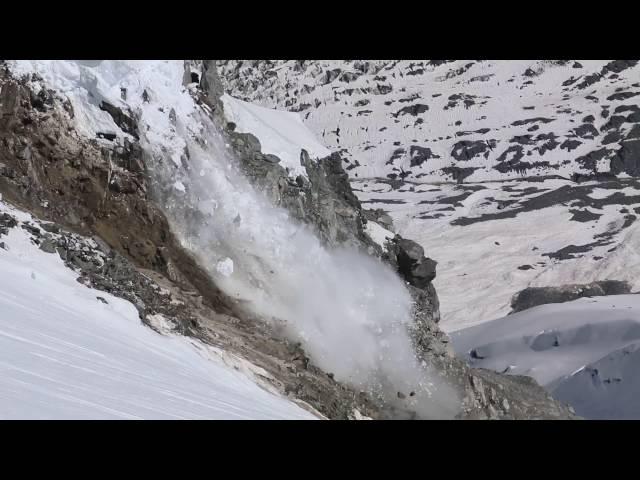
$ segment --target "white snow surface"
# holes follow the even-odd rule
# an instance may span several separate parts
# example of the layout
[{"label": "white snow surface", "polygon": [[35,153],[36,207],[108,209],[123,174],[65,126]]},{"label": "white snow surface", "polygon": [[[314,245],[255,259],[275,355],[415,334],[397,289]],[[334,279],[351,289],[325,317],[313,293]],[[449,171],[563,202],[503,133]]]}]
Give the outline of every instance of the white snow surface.
[{"label": "white snow surface", "polygon": [[[76,274],[65,266],[57,254],[47,254],[32,243],[24,230],[16,226],[0,239],[8,246],[8,250],[0,248],[0,419],[311,419],[315,417],[294,403],[257,385],[253,376],[262,370],[241,359],[192,339],[171,334],[160,334],[141,324],[136,308],[129,302],[78,283]],[[30,220],[29,216],[0,202],[0,212],[8,212],[22,220]],[[159,329],[167,330],[167,320],[158,315],[154,322]],[[106,299],[107,305],[96,298]]]},{"label": "white snow surface", "polygon": [[577,414],[586,418],[607,419],[640,419],[640,377],[637,373],[640,368],[640,295],[632,294],[577,299],[571,302],[543,305],[452,333],[451,338],[456,352],[476,367],[487,368],[502,372],[531,376],[548,389],[554,397],[573,406]]},{"label": "white snow surface", "polygon": [[286,111],[262,107],[236,99],[226,93],[222,98],[225,114],[228,120],[236,124],[236,131],[243,133],[251,133],[257,137],[260,142],[262,153],[275,155],[281,159],[280,164],[289,170],[293,176],[301,175],[307,177],[306,172],[300,161],[301,150],[305,149],[312,159],[327,157],[331,152],[317,141],[315,137],[303,123],[298,114]]}]

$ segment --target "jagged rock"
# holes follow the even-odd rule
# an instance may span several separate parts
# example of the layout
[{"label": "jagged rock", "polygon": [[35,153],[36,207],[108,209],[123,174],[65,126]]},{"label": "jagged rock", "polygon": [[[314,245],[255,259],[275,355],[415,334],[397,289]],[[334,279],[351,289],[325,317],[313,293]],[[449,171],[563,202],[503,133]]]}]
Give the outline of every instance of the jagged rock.
[{"label": "jagged rock", "polygon": [[20,226],[25,230],[26,230],[30,233],[37,238],[39,238],[42,236],[41,231],[39,228],[28,223],[24,223]]},{"label": "jagged rock", "polygon": [[330,83],[340,75],[341,71],[341,69],[334,69],[332,70],[327,70],[325,73],[325,78],[324,83]]},{"label": "jagged rock", "polygon": [[462,161],[468,161],[480,154],[484,154],[490,150],[490,149],[495,147],[495,140],[485,141],[471,141],[463,140],[454,144],[450,155],[457,160]]},{"label": "jagged rock", "polygon": [[46,253],[55,253],[56,251],[56,246],[55,244],[52,240],[48,239],[44,239],[39,246],[39,249],[45,252]]},{"label": "jagged rock", "polygon": [[122,109],[103,100],[99,105],[100,109],[106,111],[112,118],[115,124],[125,132],[128,133],[137,139],[139,138],[137,123],[131,114],[124,113]]},{"label": "jagged rock", "polygon": [[0,236],[7,234],[9,229],[17,226],[17,222],[14,217],[6,213],[2,213],[0,216]]},{"label": "jagged rock", "polygon": [[59,225],[52,223],[41,223],[40,225],[43,230],[50,233],[60,233],[60,229]]},{"label": "jagged rock", "polygon": [[265,154],[264,156],[264,160],[273,163],[279,163],[280,161],[280,159],[276,156],[272,154]]},{"label": "jagged rock", "polygon": [[418,244],[411,240],[405,239],[397,235],[393,240],[389,249],[390,255],[394,255],[399,274],[409,283],[414,286],[420,288],[426,288],[436,276],[436,268],[437,262],[424,256],[424,249]]},{"label": "jagged rock", "polygon": [[221,108],[221,104],[220,97],[224,94],[224,90],[217,73],[216,62],[215,60],[202,60],[203,70],[200,85],[203,91],[206,93],[207,97],[216,110]]},{"label": "jagged rock", "polygon": [[377,209],[373,210],[363,209],[364,218],[368,221],[373,221],[378,223],[387,229],[393,232],[394,230],[393,221],[391,217],[382,209]]},{"label": "jagged rock", "polygon": [[616,175],[622,172],[625,172],[633,176],[638,176],[640,173],[640,140],[636,139],[623,141],[621,147],[611,159],[611,172]]}]

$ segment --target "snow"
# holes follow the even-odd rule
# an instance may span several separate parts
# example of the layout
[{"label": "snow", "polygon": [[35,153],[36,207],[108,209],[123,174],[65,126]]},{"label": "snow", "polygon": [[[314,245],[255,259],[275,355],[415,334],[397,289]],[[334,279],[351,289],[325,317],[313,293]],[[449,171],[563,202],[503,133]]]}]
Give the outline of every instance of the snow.
[{"label": "snow", "polygon": [[[605,297],[583,298],[570,302],[540,306],[452,333],[451,339],[458,354],[468,359],[473,366],[514,374],[531,376],[548,389],[554,397],[573,406],[577,414],[589,418],[640,418],[640,403],[636,401],[640,393],[640,378],[637,374],[640,364],[638,349],[640,345],[640,295],[618,295]],[[469,354],[473,348],[476,352],[474,360]]]},{"label": "snow", "polygon": [[[299,109],[305,123],[330,150],[340,152],[354,167],[348,174],[353,178],[384,178],[391,173],[409,172],[407,180],[435,182],[453,179],[440,170],[446,166],[478,167],[466,180],[474,182],[521,178],[521,172],[515,170],[504,173],[493,169],[515,135],[528,135],[531,124],[512,124],[530,118],[548,118],[554,121],[540,124],[533,136],[555,133],[561,141],[570,137],[588,114],[594,114],[593,126],[599,130],[609,119],[600,116],[601,104],[610,105],[611,111],[630,100],[604,100],[618,88],[637,82],[638,66],[622,71],[615,81],[603,80],[584,90],[575,89],[576,85],[564,86],[563,82],[572,77],[584,77],[600,71],[610,60],[578,60],[583,68],[575,69],[572,62],[562,66],[534,60],[458,60],[439,66],[427,65],[425,60],[367,60],[370,69],[362,74],[351,60],[308,60],[302,69],[294,60],[275,60],[262,71],[251,62],[229,61],[220,71],[229,92],[246,100],[273,108]],[[603,133],[592,138],[580,138],[581,144],[569,152],[564,147],[540,152],[534,146],[524,160],[528,162],[548,161],[551,167],[533,168],[530,175],[553,174],[569,178],[574,171],[588,172],[572,161],[565,164],[567,158],[574,159],[603,147]],[[489,140],[496,140],[497,147],[468,161],[456,162],[451,156],[454,145],[461,140]],[[412,165],[410,150],[412,145],[429,147],[436,156],[419,165]],[[403,107],[415,104],[428,105],[429,110],[417,116],[397,114]],[[328,82],[324,73],[335,69],[358,76],[349,82],[337,78]],[[454,107],[449,106],[451,96],[463,94],[473,97],[473,104],[465,106],[460,99]],[[407,151],[391,163],[390,158],[400,146]],[[375,92],[376,85],[392,86],[388,93]],[[530,68],[538,73],[534,78],[522,75]],[[598,97],[603,104],[585,98],[591,95]],[[598,171],[609,171],[607,161]],[[486,134],[478,133],[484,129],[490,129]]]},{"label": "snow", "polygon": [[[434,283],[441,299],[442,327],[449,332],[486,321],[508,313],[511,295],[530,285],[555,285],[607,278],[628,279],[638,286],[640,264],[636,259],[636,224],[614,236],[612,245],[596,247],[582,258],[558,262],[542,255],[570,245],[587,245],[622,221],[623,215],[612,205],[601,210],[583,209],[603,216],[598,221],[581,223],[571,220],[570,205],[560,205],[508,218],[461,227],[449,224],[462,216],[478,216],[495,211],[496,201],[517,199],[500,190],[502,186],[553,190],[573,185],[569,177],[575,172],[588,173],[575,159],[601,148],[618,149],[619,145],[603,145],[608,119],[601,116],[603,104],[613,111],[630,100],[604,100],[620,88],[635,90],[639,66],[620,72],[617,78],[606,78],[583,90],[562,83],[571,77],[583,77],[600,71],[610,60],[580,61],[581,67],[529,60],[495,61],[458,60],[436,67],[420,60],[367,60],[364,70],[350,60],[309,60],[301,66],[298,61],[275,60],[261,68],[254,62],[229,61],[219,72],[231,94],[271,107],[300,109],[304,123],[329,149],[340,152],[360,201],[383,199],[363,206],[384,209],[391,214],[397,232],[420,243],[428,256],[438,261],[438,272]],[[581,144],[571,152],[561,146],[546,151],[513,142],[514,136],[555,136],[560,146],[567,139],[576,139],[575,131],[589,114],[594,117],[592,124],[601,133],[593,138],[579,138]],[[442,167],[478,168],[463,182],[470,187],[485,187],[457,204],[438,203],[441,199],[461,194]],[[450,154],[458,141],[496,140],[496,147],[469,160],[455,161]],[[509,146],[522,145],[525,163],[548,162],[550,167],[502,172],[493,167],[509,158]],[[590,196],[600,200],[615,194],[638,195],[637,189],[594,188]],[[411,183],[396,190],[378,180],[403,171]],[[435,156],[413,166],[410,151],[415,146],[428,147]],[[475,96],[473,105],[449,107],[450,97],[463,93]],[[396,114],[402,107],[420,103],[430,108],[418,116]],[[357,79],[327,81],[326,72],[340,68],[340,74],[352,73]],[[523,181],[523,174],[564,176],[539,182]],[[378,83],[391,86],[389,93],[371,91]],[[607,172],[609,159],[598,161],[598,172]],[[533,118],[551,119],[545,123],[520,123]],[[391,161],[394,152],[402,147],[405,153]],[[537,74],[532,77],[523,75],[529,68]],[[528,271],[517,269],[525,264],[534,267]],[[638,204],[625,206],[631,214]],[[425,70],[416,75],[409,74],[417,69]],[[588,96],[598,97],[600,102],[593,102]]]},{"label": "snow", "polygon": [[224,276],[227,277],[233,274],[234,266],[233,260],[229,258],[225,258],[217,263],[216,268],[217,271]]},{"label": "snow", "polygon": [[302,175],[306,177],[306,172],[300,163],[300,151],[304,148],[312,159],[323,158],[331,154],[329,150],[318,142],[315,137],[303,123],[298,114],[290,112],[262,107],[236,99],[225,93],[222,98],[225,114],[228,120],[236,124],[236,131],[243,133],[251,133],[257,137],[260,142],[263,153],[276,155],[281,161],[281,165],[288,169],[294,176]]},{"label": "snow", "polygon": [[393,239],[395,236],[395,234],[387,229],[386,229],[376,222],[372,221],[368,221],[365,227],[365,231],[371,238],[375,242],[385,249],[385,244],[388,239]]},{"label": "snow", "polygon": [[[396,232],[423,245],[426,255],[439,262],[434,284],[439,294],[443,330],[454,331],[508,314],[511,296],[527,286],[559,285],[565,283],[580,283],[608,278],[628,280],[639,289],[638,225],[634,225],[613,236],[611,245],[596,246],[581,258],[558,261],[543,255],[570,245],[587,245],[625,221],[621,206],[610,205],[601,210],[581,208],[602,217],[592,222],[571,221],[570,209],[576,206],[560,204],[506,218],[462,226],[450,225],[458,218],[495,213],[497,202],[518,200],[518,196],[505,193],[502,186],[552,190],[575,186],[569,179],[573,173],[589,173],[575,159],[602,148],[617,150],[618,144],[603,145],[608,120],[600,114],[604,104],[612,111],[630,100],[604,100],[622,87],[635,91],[639,66],[624,70],[615,78],[604,78],[583,91],[563,82],[572,77],[583,77],[600,71],[610,60],[579,61],[582,68],[536,60],[486,61],[459,60],[436,67],[420,60],[367,60],[365,69],[348,60],[309,60],[302,65],[297,61],[276,60],[270,63],[230,61],[219,69],[229,93],[264,106],[299,110],[306,126],[331,150],[340,152],[357,195],[366,208],[381,208],[390,213]],[[484,188],[457,202],[446,203],[446,199],[463,193],[441,169],[453,166],[478,169],[463,180],[468,187]],[[455,144],[461,141],[495,140],[497,146],[468,160],[456,161],[451,154]],[[549,167],[504,172],[493,168],[509,159],[509,147],[522,146],[522,162],[548,162]],[[515,136],[557,137],[558,146],[550,150],[513,142]],[[638,195],[638,189],[593,188],[592,199],[604,199],[615,194]],[[595,118],[591,124],[601,133],[593,138],[576,137],[575,131],[589,114]],[[412,147],[428,147],[434,155],[417,165],[412,164]],[[450,97],[463,93],[475,96],[473,105],[449,107]],[[381,179],[404,172],[409,183],[395,190]],[[430,109],[418,115],[395,115],[406,105],[425,104]],[[523,176],[550,175],[564,177],[535,182],[524,180]],[[581,143],[574,151],[560,147],[565,140],[578,138]],[[598,160],[598,172],[609,171],[609,158]],[[329,82],[325,72],[340,68],[340,76]],[[388,94],[374,91],[377,84],[390,86]],[[623,205],[631,215],[640,204]],[[551,119],[545,122],[521,123],[534,118]],[[353,80],[340,79],[346,72],[355,75]],[[398,149],[406,150],[398,158],[390,159]],[[537,74],[533,77],[523,75],[530,68]],[[425,70],[416,75],[409,74],[417,69]]]},{"label": "snow", "polygon": [[[151,321],[167,334],[161,335],[142,325],[134,305],[104,292],[90,289],[76,281],[77,274],[65,267],[58,255],[44,253],[31,243],[26,232],[17,226],[2,238],[9,250],[0,249],[0,418],[7,419],[311,419],[315,417],[290,401],[257,385],[254,373],[261,370],[247,362],[194,340],[171,334],[168,320],[157,315]],[[0,211],[7,211],[22,220],[29,220],[29,216],[0,203]],[[108,304],[99,301],[96,297],[102,297]]]},{"label": "snow", "polygon": [[608,189],[598,188],[594,188],[592,192],[588,195],[592,198],[597,199],[601,199],[606,198],[616,193],[615,192],[614,190]]}]

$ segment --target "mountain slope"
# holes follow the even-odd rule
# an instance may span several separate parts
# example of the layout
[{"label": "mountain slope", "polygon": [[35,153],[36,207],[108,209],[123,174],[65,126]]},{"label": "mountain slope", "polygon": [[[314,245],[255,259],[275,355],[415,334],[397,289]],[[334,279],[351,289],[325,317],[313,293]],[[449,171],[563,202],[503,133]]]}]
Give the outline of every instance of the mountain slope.
[{"label": "mountain slope", "polygon": [[316,417],[270,389],[258,386],[259,377],[268,373],[222,350],[172,333],[171,321],[159,314],[151,318],[158,332],[146,327],[140,321],[137,308],[131,303],[103,291],[92,289],[78,282],[78,274],[67,268],[55,250],[50,254],[37,247],[31,230],[38,224],[31,216],[0,203],[0,213],[6,225],[12,217],[16,224],[0,236],[0,371],[0,418],[7,419],[312,419]]},{"label": "mountain slope", "polygon": [[572,61],[223,61],[220,74],[229,93],[243,99],[296,111],[330,149],[341,151],[355,192],[366,208],[388,211],[398,233],[417,240],[440,265],[434,283],[441,298],[442,328],[450,332],[507,314],[512,295],[528,286],[560,285],[612,278],[630,281],[635,289],[640,268],[634,240],[640,201],[636,164],[640,142],[638,62],[634,60]]},{"label": "mountain slope", "polygon": [[519,178],[523,176],[559,175],[568,178],[575,173],[609,172],[635,174],[638,170],[631,156],[638,151],[637,141],[640,137],[640,110],[636,103],[640,94],[638,61],[488,61],[466,60],[444,61],[291,61],[222,61],[221,76],[232,95],[268,106],[300,112],[305,122],[329,148],[343,153],[347,168],[354,178],[397,178],[425,182],[464,180],[470,182]]},{"label": "mountain slope", "polygon": [[389,184],[372,181],[354,181],[354,188],[366,207],[383,209],[389,212],[398,232],[418,241],[439,264],[435,285],[440,295],[443,328],[452,331],[506,315],[510,310],[511,296],[529,286],[554,286],[608,279],[628,280],[634,291],[639,289],[640,258],[638,254],[638,224],[635,220],[640,209],[640,185],[636,179],[601,182],[592,181],[578,184],[558,179],[548,179],[542,182],[516,181],[477,184],[405,185],[395,190]]},{"label": "mountain slope", "polygon": [[639,392],[638,369],[640,337],[640,295],[615,295],[582,299],[560,304],[543,305],[453,333],[451,337],[457,352],[465,356],[473,366],[514,374],[532,376],[558,399],[572,405],[578,415],[592,419],[636,419],[640,417],[640,408],[636,399]]},{"label": "mountain slope", "polygon": [[[157,313],[169,320],[174,333],[198,340],[248,361],[268,372],[263,380],[283,395],[309,403],[329,418],[356,418],[376,415],[377,411],[364,395],[358,395],[310,363],[301,347],[274,333],[267,325],[243,312],[238,301],[225,295],[193,257],[179,243],[164,214],[150,198],[156,192],[149,170],[154,164],[133,134],[139,135],[137,115],[118,99],[121,94],[118,78],[141,88],[131,103],[140,101],[156,127],[150,132],[158,149],[173,153],[171,131],[173,114],[164,102],[184,99],[182,83],[184,62],[156,62],[154,72],[152,62],[108,63],[101,73],[112,83],[115,98],[109,94],[109,81],[97,81],[95,67],[73,62],[50,62],[19,64],[24,70],[15,76],[6,65],[0,65],[0,138],[5,148],[0,151],[0,192],[13,204],[55,223],[60,228],[100,239],[97,265],[82,249],[82,242],[74,252],[63,250],[65,262],[80,273],[84,283],[129,301],[137,307],[140,322],[152,327]],[[48,80],[27,69],[36,67]],[[168,186],[179,194],[174,178]],[[88,131],[92,125],[103,125]]]},{"label": "mountain slope", "polygon": [[354,190],[364,207],[388,213],[394,230],[418,241],[428,255],[438,261],[438,274],[433,282],[439,293],[443,329],[450,333],[457,352],[475,366],[512,374],[533,376],[560,400],[569,403],[586,418],[637,418],[636,356],[636,301],[634,296],[605,297],[559,305],[547,305],[509,316],[512,296],[528,286],[557,286],[609,279],[627,280],[635,292],[640,288],[637,216],[640,212],[640,72],[637,60],[568,61],[320,61],[312,60],[266,61],[221,61],[221,75],[228,94],[264,105],[299,112],[307,125],[334,151],[340,151]]},{"label": "mountain slope", "polygon": [[[193,61],[105,62],[10,62],[3,78],[1,135],[8,148],[2,155],[2,185],[15,201],[104,238],[113,249],[139,265],[121,275],[122,260],[107,248],[109,265],[95,268],[74,254],[87,282],[132,300],[138,306],[140,320],[153,328],[156,313],[175,317],[177,331],[241,355],[268,371],[270,383],[282,393],[304,401],[331,418],[358,418],[361,413],[378,418],[568,418],[572,415],[533,382],[470,369],[453,355],[440,329],[437,296],[433,288],[434,264],[415,243],[398,237],[380,246],[365,233],[365,213],[350,189],[339,155],[321,159],[308,156],[309,145],[291,145],[290,131],[265,134],[265,125],[290,123],[312,138],[290,114],[246,108],[254,119],[276,119],[258,122],[260,140],[246,130],[245,117],[234,124],[223,107],[210,63]],[[175,295],[184,306],[158,300],[149,277]],[[293,165],[297,151],[306,175],[291,176],[280,163]],[[284,161],[267,150],[274,139],[283,147]]]}]

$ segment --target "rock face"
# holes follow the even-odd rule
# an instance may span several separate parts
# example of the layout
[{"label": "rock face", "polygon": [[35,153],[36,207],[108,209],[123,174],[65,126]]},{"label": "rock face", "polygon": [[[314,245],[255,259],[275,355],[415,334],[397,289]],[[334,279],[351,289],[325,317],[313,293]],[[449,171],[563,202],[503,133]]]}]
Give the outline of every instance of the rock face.
[{"label": "rock face", "polygon": [[137,143],[125,142],[123,146],[114,146],[81,137],[74,129],[71,123],[73,112],[70,104],[56,98],[54,92],[41,90],[34,105],[33,94],[26,85],[12,78],[8,70],[0,66],[0,162],[3,166],[0,172],[0,189],[4,198],[21,206],[40,217],[65,225],[79,233],[97,235],[113,248],[143,268],[154,269],[164,274],[180,270],[180,278],[188,281],[184,284],[203,292],[208,304],[228,313],[233,310],[219,290],[174,239],[163,213],[149,201],[147,194],[147,179],[141,149]]},{"label": "rock face", "polygon": [[308,153],[302,150],[300,161],[308,173],[308,180],[302,177],[291,178],[279,163],[273,161],[274,155],[266,155],[262,153],[260,143],[256,137],[248,133],[238,133],[231,130],[227,127],[225,131],[236,154],[240,160],[243,173],[270,198],[274,205],[286,208],[295,219],[313,226],[321,239],[328,245],[348,244],[354,246],[365,244],[370,247],[371,241],[364,235],[362,213],[359,201],[354,195],[348,182],[348,178],[341,166],[341,158],[335,154],[318,163],[310,161]]},{"label": "rock face", "polygon": [[[175,239],[162,212],[148,198],[149,177],[138,141],[117,147],[81,137],[73,130],[71,105],[45,89],[35,95],[0,65],[0,188],[4,198],[55,224],[22,225],[44,249],[58,255],[81,274],[80,280],[127,299],[137,305],[143,322],[149,314],[159,312],[175,319],[176,330],[236,353],[267,370],[271,382],[283,392],[310,405],[329,418],[354,418],[361,414],[374,418],[406,418],[393,413],[362,392],[355,392],[313,365],[299,346],[277,337],[267,326],[237,310],[233,300],[226,297]],[[367,218],[381,218],[366,213],[353,193],[338,153],[314,162],[303,152],[300,158],[309,178],[290,178],[274,156],[263,154],[256,137],[235,132],[224,118],[215,61],[186,62],[185,83],[200,80],[200,101],[207,103],[241,163],[245,175],[264,190],[275,205],[284,207],[297,219],[312,226],[327,246],[348,245],[361,249],[395,267],[415,300],[413,336],[417,353],[461,393],[462,409],[459,418],[572,418],[570,410],[554,401],[533,381],[472,369],[453,355],[447,336],[438,328],[439,300],[431,281],[435,276],[435,262],[427,258],[420,246],[397,235],[384,249],[365,233]],[[135,117],[112,111],[125,128],[136,133]],[[15,228],[12,219],[1,217],[0,228]],[[99,237],[100,241],[89,242],[70,232]]]},{"label": "rock face", "polygon": [[575,300],[579,298],[609,295],[618,295],[631,293],[631,288],[627,281],[609,280],[598,281],[587,284],[577,284],[565,285],[557,287],[529,287],[517,293],[511,300],[512,313],[519,312],[540,305],[552,303],[561,303]]}]

